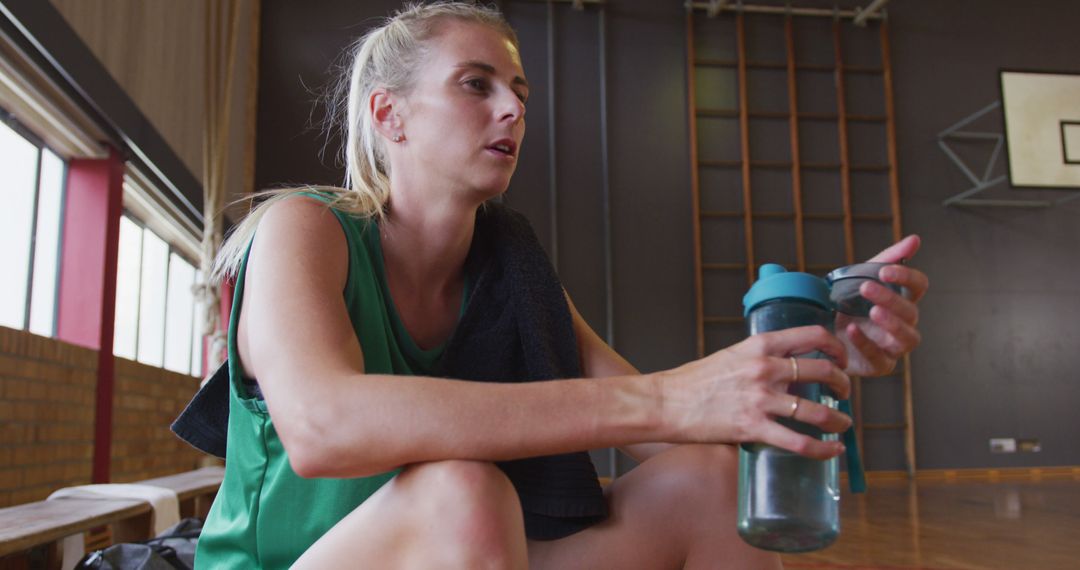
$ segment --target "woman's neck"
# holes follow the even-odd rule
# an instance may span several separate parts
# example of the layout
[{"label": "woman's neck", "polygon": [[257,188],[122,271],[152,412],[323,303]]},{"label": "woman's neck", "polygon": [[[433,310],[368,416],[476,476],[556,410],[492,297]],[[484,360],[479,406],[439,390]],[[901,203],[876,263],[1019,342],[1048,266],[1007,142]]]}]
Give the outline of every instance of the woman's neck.
[{"label": "woman's neck", "polygon": [[387,283],[398,315],[413,341],[422,349],[429,349],[445,343],[457,323],[464,294],[464,264],[470,248],[473,236],[476,208],[438,207],[426,204],[422,207],[411,207],[397,195],[391,202],[387,219],[379,228]]},{"label": "woman's neck", "polygon": [[471,245],[477,208],[447,203],[422,206],[394,196],[386,220],[379,228],[387,274],[395,294],[413,298],[436,297],[459,290],[465,261]]}]

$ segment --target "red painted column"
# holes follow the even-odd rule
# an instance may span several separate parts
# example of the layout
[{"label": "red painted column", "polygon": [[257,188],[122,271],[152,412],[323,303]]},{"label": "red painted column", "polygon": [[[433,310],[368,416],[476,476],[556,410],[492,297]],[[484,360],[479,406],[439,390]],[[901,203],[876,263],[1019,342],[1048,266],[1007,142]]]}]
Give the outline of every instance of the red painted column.
[{"label": "red painted column", "polygon": [[[228,278],[223,280],[220,286],[220,301],[219,305],[220,309],[220,329],[226,337],[226,344],[231,319],[231,315],[234,291],[234,282],[233,278]],[[218,361],[223,363],[228,357],[227,343],[222,349],[222,353],[218,355]],[[207,370],[207,373],[212,373],[212,370]]]},{"label": "red painted column", "polygon": [[102,159],[74,159],[70,161],[64,209],[63,236],[59,281],[57,336],[60,340],[98,350],[98,369],[92,481],[96,483],[109,482],[114,378],[113,345],[119,229],[122,206],[124,163],[117,151],[110,149],[109,157]]},{"label": "red painted column", "polygon": [[[220,285],[219,292],[220,297],[219,304],[219,330],[227,337],[230,321],[234,287],[233,279],[224,279]],[[228,358],[227,346],[221,349],[220,354],[214,354],[214,343],[212,337],[203,335],[202,340],[203,351],[202,356],[202,375],[204,379],[216,371],[216,365]]]},{"label": "red painted column", "polygon": [[234,280],[231,278],[225,280],[221,283],[220,292],[220,321],[222,330],[227,332],[230,325],[232,306],[234,294]]}]

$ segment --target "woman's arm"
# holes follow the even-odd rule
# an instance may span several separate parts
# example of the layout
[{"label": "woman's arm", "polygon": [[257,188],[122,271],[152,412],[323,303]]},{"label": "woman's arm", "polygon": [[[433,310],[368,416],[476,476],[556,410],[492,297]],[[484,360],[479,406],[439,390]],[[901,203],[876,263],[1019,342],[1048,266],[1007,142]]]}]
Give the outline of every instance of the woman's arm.
[{"label": "woman's arm", "polygon": [[[918,315],[917,304],[928,288],[928,277],[920,271],[903,265],[895,265],[883,270],[880,277],[885,281],[898,284],[909,291],[907,299],[883,287],[865,284],[861,293],[877,305],[871,312],[870,319],[857,323],[840,314],[837,330],[847,349],[849,357],[848,372],[854,374],[883,374],[892,370],[897,360],[914,349],[920,343],[920,335],[917,329]],[[581,357],[583,374],[591,378],[635,375],[639,373],[633,366],[607,344],[584,320],[567,294]],[[869,261],[896,262],[909,259],[919,250],[920,242],[917,236],[910,236],[885,249]],[[671,447],[671,443],[641,443],[622,446],[620,450],[637,461],[641,462]]]},{"label": "woman's arm", "polygon": [[[453,381],[423,377],[364,374],[362,350],[352,329],[342,295],[347,276],[347,246],[340,225],[323,204],[298,197],[275,204],[262,219],[248,263],[238,341],[242,365],[259,381],[276,428],[296,473],[310,477],[351,477],[379,473],[410,463],[448,459],[501,460],[655,441],[685,442],[764,441],[812,456],[825,457],[840,453],[840,445],[799,435],[770,420],[790,408],[790,396],[783,393],[791,377],[786,355],[822,350],[843,361],[843,346],[823,329],[813,327],[760,336],[709,357],[665,373],[642,375],[628,373],[587,382],[568,380],[510,384]],[[847,378],[831,361],[805,362],[801,369],[801,381],[825,381],[842,395],[850,389]],[[800,407],[800,418],[829,431],[840,431],[849,424],[846,416],[809,402]]]},{"label": "woman's arm", "polygon": [[[568,294],[565,295],[570,308],[581,361],[582,373],[589,378],[600,378],[639,375],[639,371],[606,343],[588,324],[579,313]],[[670,443],[637,443],[622,446],[618,449],[639,463],[674,446]]]},{"label": "woman's arm", "polygon": [[241,360],[248,374],[258,379],[273,420],[295,470],[303,476],[359,476],[383,472],[409,463],[452,458],[498,460],[619,444],[639,439],[660,428],[653,378],[641,375],[604,385],[584,382],[544,382],[519,385],[466,382],[408,376],[364,374],[363,353],[352,326],[342,294],[348,275],[347,241],[335,216],[321,202],[299,197],[274,204],[261,221],[248,262],[238,338]]}]

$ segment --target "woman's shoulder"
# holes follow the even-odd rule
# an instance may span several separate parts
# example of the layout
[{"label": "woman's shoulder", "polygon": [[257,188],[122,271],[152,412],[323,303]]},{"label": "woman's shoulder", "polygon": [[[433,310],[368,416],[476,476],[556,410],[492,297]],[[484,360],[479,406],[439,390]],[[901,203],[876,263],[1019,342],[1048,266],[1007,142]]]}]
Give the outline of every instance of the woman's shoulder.
[{"label": "woman's shoulder", "polygon": [[284,258],[289,263],[297,263],[302,259],[316,262],[312,265],[317,267],[324,263],[338,265],[347,258],[346,252],[348,247],[346,236],[336,214],[325,201],[306,194],[296,193],[273,198],[274,202],[266,205],[252,243],[252,255],[258,257]]},{"label": "woman's shoulder", "polygon": [[214,275],[220,277],[234,277],[241,273],[249,258],[292,258],[312,256],[344,259],[356,229],[361,229],[366,222],[335,209],[336,196],[331,192],[319,191],[321,187],[306,187],[282,188],[261,192],[253,197],[259,203],[231,232],[223,244],[215,262]]},{"label": "woman's shoulder", "polygon": [[[331,237],[331,234],[340,235],[341,231],[337,226],[336,215],[328,200],[310,192],[296,192],[273,197],[273,203],[266,204],[266,209],[259,223],[259,233],[282,231],[290,233],[299,232],[316,234],[322,237]],[[304,237],[297,234],[298,238]]]}]

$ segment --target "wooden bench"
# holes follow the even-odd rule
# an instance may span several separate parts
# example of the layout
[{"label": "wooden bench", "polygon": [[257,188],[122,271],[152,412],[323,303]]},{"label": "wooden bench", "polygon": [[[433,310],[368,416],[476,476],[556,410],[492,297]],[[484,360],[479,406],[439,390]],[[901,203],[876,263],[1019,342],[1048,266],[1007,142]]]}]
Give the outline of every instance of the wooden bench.
[{"label": "wooden bench", "polygon": [[224,469],[220,467],[206,467],[198,470],[162,477],[140,481],[139,484],[156,486],[170,489],[178,494],[180,518],[195,517],[205,519],[209,511],[210,506],[223,479]]},{"label": "wooden bench", "polygon": [[[145,501],[128,499],[98,499],[64,498],[55,500],[36,502],[0,509],[0,570],[34,567],[58,568],[60,563],[60,544],[65,537],[107,526],[112,528],[111,542],[116,543],[143,540],[151,537],[151,505]],[[134,483],[169,488],[177,493],[181,518],[193,516],[204,518],[223,478],[223,468],[208,467],[199,470],[141,481]]]}]

